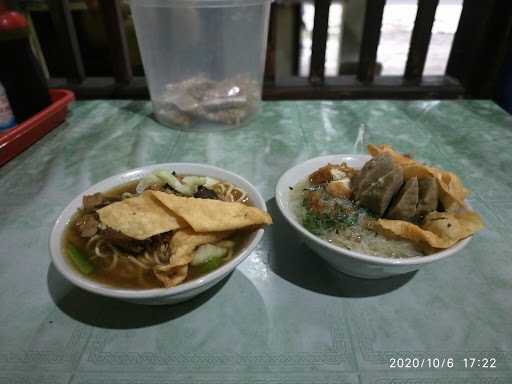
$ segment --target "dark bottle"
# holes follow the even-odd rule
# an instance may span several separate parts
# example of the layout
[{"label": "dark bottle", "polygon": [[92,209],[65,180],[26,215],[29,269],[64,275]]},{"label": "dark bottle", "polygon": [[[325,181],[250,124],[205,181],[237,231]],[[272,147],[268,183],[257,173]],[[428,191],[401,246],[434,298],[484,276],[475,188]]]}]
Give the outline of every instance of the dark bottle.
[{"label": "dark bottle", "polygon": [[42,70],[30,47],[28,24],[24,16],[17,12],[0,10],[0,80],[3,84],[16,120],[20,123],[47,107],[51,103],[47,83]]}]

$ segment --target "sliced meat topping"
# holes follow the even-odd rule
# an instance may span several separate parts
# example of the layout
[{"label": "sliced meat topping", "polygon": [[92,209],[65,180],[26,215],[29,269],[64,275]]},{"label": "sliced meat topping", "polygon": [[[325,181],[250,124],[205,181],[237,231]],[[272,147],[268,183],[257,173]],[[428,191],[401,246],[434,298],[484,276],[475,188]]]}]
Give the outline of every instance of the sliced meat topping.
[{"label": "sliced meat topping", "polygon": [[81,236],[85,238],[89,238],[95,235],[99,231],[98,225],[100,224],[97,218],[97,214],[84,214],[75,224]]},{"label": "sliced meat topping", "polygon": [[86,212],[91,212],[111,203],[111,200],[101,193],[96,193],[92,195],[87,195],[83,196],[83,207]]},{"label": "sliced meat topping", "polygon": [[120,232],[110,228],[107,228],[100,233],[110,242],[110,243],[118,248],[123,251],[133,254],[139,254],[144,251],[146,246],[150,240],[137,240],[127,236]]},{"label": "sliced meat topping", "polygon": [[434,177],[428,177],[419,179],[418,183],[419,187],[419,196],[417,208],[416,213],[418,220],[421,220],[429,213],[437,210],[439,198],[439,191],[437,182]]},{"label": "sliced meat topping", "polygon": [[192,196],[196,198],[209,199],[219,199],[216,193],[212,190],[203,186],[199,186],[196,192],[196,193]]},{"label": "sliced meat topping", "polygon": [[409,178],[394,198],[386,215],[386,217],[390,219],[411,221],[414,217],[416,213],[416,209],[418,202],[418,181],[417,177]]},{"label": "sliced meat topping", "polygon": [[351,187],[356,200],[360,200],[360,194],[368,188],[368,187],[387,174],[396,167],[393,162],[391,157],[386,154],[385,155],[381,155],[372,159],[365,164],[359,173],[352,178],[351,183]]},{"label": "sliced meat topping", "polygon": [[391,200],[398,191],[402,185],[404,176],[402,168],[398,167],[394,167],[390,172],[379,178],[360,193],[359,198],[360,205],[368,209],[380,217],[382,217],[388,207]]}]

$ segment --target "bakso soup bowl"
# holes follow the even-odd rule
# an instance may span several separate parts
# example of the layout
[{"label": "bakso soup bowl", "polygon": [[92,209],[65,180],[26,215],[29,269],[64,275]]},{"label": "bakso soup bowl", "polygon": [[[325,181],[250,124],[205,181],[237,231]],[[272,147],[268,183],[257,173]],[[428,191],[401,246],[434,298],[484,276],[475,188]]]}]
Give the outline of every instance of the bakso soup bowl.
[{"label": "bakso soup bowl", "polygon": [[294,204],[298,203],[292,200],[290,193],[290,188],[307,178],[313,172],[329,163],[336,164],[346,162],[348,166],[359,169],[371,158],[367,155],[342,155],[323,156],[308,160],[286,171],[280,178],[276,187],[276,199],[279,210],[306,245],[321,257],[336,270],[356,277],[370,279],[378,279],[406,273],[417,270],[426,265],[453,255],[466,246],[471,237],[462,240],[450,248],[433,254],[400,259],[369,255],[349,250],[330,243],[313,234],[304,228],[294,211]]},{"label": "bakso soup bowl", "polygon": [[230,183],[246,191],[251,205],[263,211],[267,211],[264,200],[255,187],[242,177],[231,172],[213,166],[189,163],[168,163],[148,166],[130,170],[108,178],[94,185],[78,195],[66,206],[56,221],[50,236],[49,245],[51,258],[55,266],[62,275],[74,285],[92,293],[133,303],[153,305],[164,305],[175,304],[193,298],[212,287],[230,274],[254,249],[262,237],[264,230],[258,229],[250,233],[231,259],[216,269],[204,275],[169,288],[135,289],[116,288],[93,280],[77,271],[69,259],[64,253],[63,244],[67,224],[72,220],[73,216],[82,205],[83,196],[106,191],[123,184],[140,179],[146,175],[161,169],[168,169],[174,171],[178,174],[187,175],[207,176]]}]

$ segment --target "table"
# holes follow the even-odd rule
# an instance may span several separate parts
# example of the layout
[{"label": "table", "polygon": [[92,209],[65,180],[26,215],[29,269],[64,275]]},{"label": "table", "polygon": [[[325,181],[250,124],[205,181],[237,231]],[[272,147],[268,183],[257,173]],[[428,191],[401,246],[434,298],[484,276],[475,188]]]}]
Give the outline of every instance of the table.
[{"label": "table", "polygon": [[[148,384],[277,383],[374,384],[512,384],[512,237],[509,230],[512,219],[512,118],[490,101],[361,101],[281,102],[265,103],[258,118],[242,129],[210,133],[177,131],[159,125],[151,119],[150,103],[138,101],[87,101],[74,103],[67,121],[0,170],[0,383]],[[222,167],[246,177],[261,191],[275,220],[255,252],[225,281],[197,299],[172,307],[148,307],[125,304],[84,292],[66,282],[50,263],[47,244],[50,230],[61,209],[80,191],[106,177],[142,165],[175,161],[204,162]],[[366,143],[387,143],[420,159],[458,173],[473,192],[469,201],[482,215],[487,225],[459,255],[428,266],[415,274],[379,281],[360,280],[336,273],[305,247],[279,214],[274,199],[274,187],[281,173],[298,162],[323,154],[365,152]],[[389,368],[390,359],[423,358],[424,368]],[[465,368],[463,358],[496,358],[496,368]],[[433,368],[435,358],[446,367]],[[448,358],[454,359],[454,366],[447,369]]]}]

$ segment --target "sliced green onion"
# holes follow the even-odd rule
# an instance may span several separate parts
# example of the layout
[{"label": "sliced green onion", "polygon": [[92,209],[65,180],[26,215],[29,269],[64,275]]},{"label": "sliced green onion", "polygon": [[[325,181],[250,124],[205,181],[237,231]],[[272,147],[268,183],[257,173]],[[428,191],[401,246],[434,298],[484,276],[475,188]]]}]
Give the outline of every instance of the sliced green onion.
[{"label": "sliced green onion", "polygon": [[68,256],[77,269],[82,273],[86,275],[90,274],[94,271],[94,267],[87,257],[82,254],[73,244],[69,243],[68,242],[67,251]]}]

